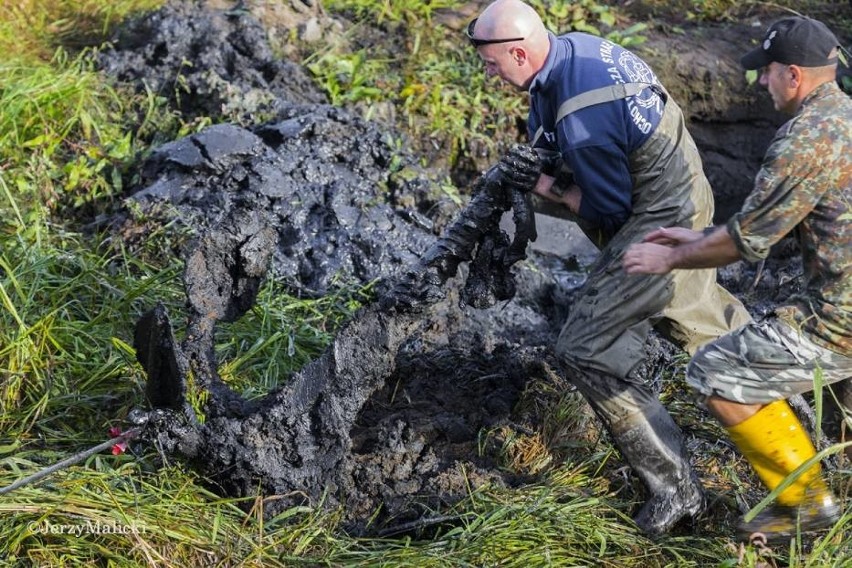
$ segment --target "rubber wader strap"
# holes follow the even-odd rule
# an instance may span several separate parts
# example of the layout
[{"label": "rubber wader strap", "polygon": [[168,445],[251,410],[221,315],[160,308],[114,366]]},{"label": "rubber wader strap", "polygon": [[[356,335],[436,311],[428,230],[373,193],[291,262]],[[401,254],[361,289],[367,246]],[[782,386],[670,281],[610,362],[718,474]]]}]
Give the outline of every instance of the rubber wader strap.
[{"label": "rubber wader strap", "polygon": [[[646,88],[650,87],[656,89],[661,88],[656,85],[649,83],[637,82],[633,83],[625,83],[589,90],[566,100],[559,106],[554,124],[554,127],[566,116],[583,108],[636,95]],[[535,133],[531,146],[535,146],[544,131],[543,126],[540,126]]]}]

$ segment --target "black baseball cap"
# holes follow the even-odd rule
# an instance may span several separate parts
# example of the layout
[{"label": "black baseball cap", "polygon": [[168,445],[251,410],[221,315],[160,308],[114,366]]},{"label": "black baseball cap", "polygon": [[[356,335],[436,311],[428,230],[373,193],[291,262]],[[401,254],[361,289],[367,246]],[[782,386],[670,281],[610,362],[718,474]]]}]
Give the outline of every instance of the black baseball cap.
[{"label": "black baseball cap", "polygon": [[[766,66],[773,62],[804,67],[819,67],[837,63],[836,48],[840,47],[838,40],[825,24],[817,20],[805,17],[789,17],[777,21],[770,26],[760,46],[745,54],[741,59],[741,63],[747,70],[755,70]],[[829,57],[834,51],[836,56]]]}]

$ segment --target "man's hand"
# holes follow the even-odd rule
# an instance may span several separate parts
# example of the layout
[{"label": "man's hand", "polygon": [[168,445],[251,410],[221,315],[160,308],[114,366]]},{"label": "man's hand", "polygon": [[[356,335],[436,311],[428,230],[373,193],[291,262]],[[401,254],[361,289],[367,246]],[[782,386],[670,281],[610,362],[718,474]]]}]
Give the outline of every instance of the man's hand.
[{"label": "man's hand", "polygon": [[556,179],[543,173],[532,192],[549,201],[560,204],[568,209],[573,215],[578,215],[582,199],[582,192],[579,186],[572,184],[565,188],[559,187],[558,191],[555,183]]},{"label": "man's hand", "polygon": [[622,261],[624,270],[629,274],[666,274],[672,270],[672,258],[673,248],[666,245],[656,244],[652,242],[644,242],[642,243],[634,243],[625,251]]},{"label": "man's hand", "polygon": [[498,161],[498,167],[506,184],[512,188],[524,192],[532,191],[541,174],[541,159],[533,148],[527,145],[516,144]]},{"label": "man's hand", "polygon": [[663,245],[674,246],[699,240],[706,235],[702,232],[680,227],[669,227],[667,228],[659,228],[647,234],[642,240],[647,243],[653,243]]},{"label": "man's hand", "polygon": [[658,228],[644,236],[642,243],[633,243],[626,251],[622,260],[624,270],[629,274],[666,274],[674,268],[674,247],[699,240],[705,235],[701,232],[681,227]]},{"label": "man's hand", "polygon": [[624,270],[629,274],[665,274],[676,268],[681,269],[712,268],[738,261],[741,257],[732,237],[723,225],[701,232],[679,227],[660,228],[648,233],[644,238],[642,243],[634,243],[625,251],[622,261]]}]

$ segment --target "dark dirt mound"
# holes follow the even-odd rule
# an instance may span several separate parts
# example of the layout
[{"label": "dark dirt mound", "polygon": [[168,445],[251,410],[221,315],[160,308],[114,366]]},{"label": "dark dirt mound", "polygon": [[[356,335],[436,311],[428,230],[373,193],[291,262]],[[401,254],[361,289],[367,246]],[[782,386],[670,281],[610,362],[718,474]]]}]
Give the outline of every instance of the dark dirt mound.
[{"label": "dark dirt mound", "polygon": [[172,100],[185,117],[222,116],[251,123],[276,115],[283,105],[326,102],[326,97],[317,89],[302,66],[275,58],[268,43],[266,29],[235,2],[229,10],[207,10],[207,2],[196,0],[187,2],[174,1],[154,13],[128,22],[113,41],[113,47],[99,58],[100,67],[120,81],[136,85]]},{"label": "dark dirt mound", "polygon": [[[515,266],[518,288],[514,299],[483,310],[459,308],[460,278],[448,281],[446,298],[418,314],[384,313],[377,303],[363,308],[338,334],[325,353],[259,401],[245,401],[218,378],[214,339],[253,305],[262,278],[278,278],[295,295],[320,296],[340,285],[364,285],[379,279],[379,293],[433,244],[458,209],[439,195],[433,172],[418,166],[416,156],[396,149],[402,134],[364,120],[346,110],[325,105],[296,65],[272,60],[260,25],[245,10],[215,11],[200,3],[175,3],[128,26],[113,49],[102,52],[101,66],[120,80],[166,92],[177,82],[188,87],[174,103],[189,113],[247,117],[268,113],[268,120],[258,124],[220,124],[158,148],[142,168],[142,182],[127,198],[127,211],[113,219],[116,234],[144,238],[151,219],[160,219],[173,231],[186,228],[194,238],[180,253],[186,264],[187,316],[185,334],[177,333],[163,307],[156,307],[140,319],[136,332],[137,354],[148,375],[148,407],[135,413],[135,420],[148,423],[146,438],[167,453],[185,457],[225,494],[273,496],[265,510],[270,515],[298,502],[343,504],[348,525],[355,531],[371,531],[417,518],[429,507],[455,501],[483,483],[511,484],[520,481],[499,467],[499,448],[481,445],[481,432],[509,425],[531,432],[542,418],[523,404],[531,383],[546,382],[562,393],[569,390],[551,351],[561,318],[555,297],[570,294],[564,283],[582,281],[581,267],[538,253]],[[653,337],[649,342],[648,375],[672,364],[673,349]],[[185,399],[189,387],[209,393],[204,423],[199,422]],[[732,271],[730,284],[743,281]]]},{"label": "dark dirt mound", "polygon": [[[755,83],[749,85],[739,61],[744,52],[755,45],[772,22],[779,18],[791,15],[792,11],[771,3],[747,3],[728,7],[726,22],[696,22],[687,2],[636,1],[625,3],[624,9],[634,21],[648,23],[647,41],[636,49],[654,68],[661,80],[682,106],[689,121],[689,128],[701,153],[705,171],[716,196],[716,223],[723,222],[737,210],[753,185],[753,179],[776,129],[789,118],[775,110],[766,89]],[[843,45],[852,44],[852,3],[812,1],[796,7],[802,14],[828,22]],[[841,65],[838,71],[838,82],[850,71]]]},{"label": "dark dirt mound", "polygon": [[718,24],[689,28],[685,34],[653,35],[639,50],[651,63],[675,99],[681,103],[689,120],[689,129],[699,148],[705,170],[716,198],[716,220],[721,223],[737,210],[753,185],[753,180],[765,152],[776,130],[786,119],[773,108],[764,90],[756,85],[748,86],[739,58],[760,30],[746,25]]}]

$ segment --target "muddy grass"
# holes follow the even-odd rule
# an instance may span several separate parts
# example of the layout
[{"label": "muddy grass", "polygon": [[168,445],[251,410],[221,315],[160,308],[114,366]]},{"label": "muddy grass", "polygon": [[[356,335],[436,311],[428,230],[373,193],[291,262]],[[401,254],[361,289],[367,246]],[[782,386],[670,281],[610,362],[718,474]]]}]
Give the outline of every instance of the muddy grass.
[{"label": "muddy grass", "polygon": [[[301,501],[344,506],[347,527],[356,533],[394,531],[486,484],[513,485],[535,478],[536,467],[508,469],[501,431],[536,432],[559,396],[576,396],[551,352],[571,287],[582,281],[583,255],[559,259],[539,249],[512,268],[518,281],[515,297],[485,310],[458,306],[466,271],[446,283],[444,298],[418,313],[397,313],[369,304],[341,329],[325,353],[263,398],[247,402],[219,379],[214,339],[252,307],[263,278],[277,278],[294,296],[319,297],[342,286],[375,285],[380,297],[433,243],[460,210],[438,190],[438,173],[420,166],[416,152],[400,154],[394,142],[402,135],[345,109],[329,107],[298,66],[273,59],[261,26],[246,10],[216,10],[202,3],[177,3],[127,26],[100,59],[101,67],[119,80],[165,93],[179,79],[184,88],[174,104],[190,115],[241,116],[243,126],[225,122],[158,148],[141,168],[142,182],[127,195],[127,208],[113,217],[113,230],[133,248],[160,223],[192,235],[188,244],[171,252],[185,259],[186,314],[176,319],[155,305],[136,325],[136,347],[148,377],[147,401],[140,401],[132,420],[147,424],[145,439],[169,455],[181,456],[205,475],[219,492],[235,496],[278,495],[265,510],[271,515]],[[706,153],[710,175],[744,177],[759,158],[756,140],[766,141],[774,119],[729,98],[721,108],[691,104],[692,116],[701,118],[696,137]],[[798,277],[788,251],[761,268],[737,265],[722,272],[722,281],[759,314],[787,295]],[[662,390],[662,368],[673,366],[675,351],[654,336],[648,342],[647,376]],[[576,417],[562,436],[594,443],[601,435],[587,408],[578,401]],[[210,394],[202,423],[187,402],[187,389],[202,389]],[[714,40],[705,53],[724,47]],[[550,400],[541,405],[542,391],[550,391]],[[701,68],[700,58],[685,65]]]}]

